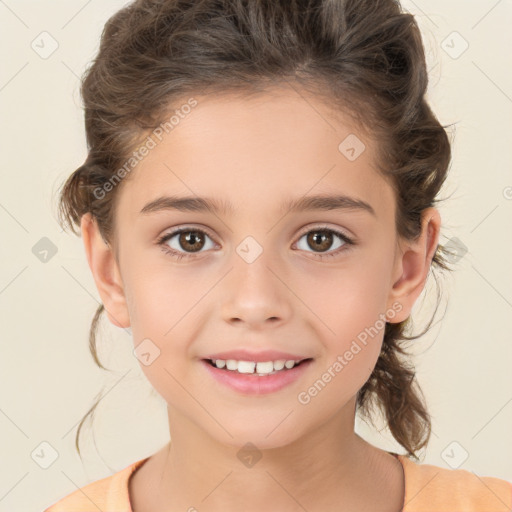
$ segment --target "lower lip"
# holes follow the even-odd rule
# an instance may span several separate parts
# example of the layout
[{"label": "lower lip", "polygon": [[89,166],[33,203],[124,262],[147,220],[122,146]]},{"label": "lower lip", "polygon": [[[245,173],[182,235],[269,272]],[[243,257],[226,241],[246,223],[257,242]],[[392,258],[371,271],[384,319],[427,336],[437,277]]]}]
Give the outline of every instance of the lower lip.
[{"label": "lower lip", "polygon": [[200,361],[215,379],[225,385],[238,392],[251,395],[255,395],[266,394],[278,391],[297,380],[307,369],[312,362],[312,360],[305,361],[291,369],[281,370],[274,374],[262,376],[256,374],[245,374],[215,367],[205,360]]}]

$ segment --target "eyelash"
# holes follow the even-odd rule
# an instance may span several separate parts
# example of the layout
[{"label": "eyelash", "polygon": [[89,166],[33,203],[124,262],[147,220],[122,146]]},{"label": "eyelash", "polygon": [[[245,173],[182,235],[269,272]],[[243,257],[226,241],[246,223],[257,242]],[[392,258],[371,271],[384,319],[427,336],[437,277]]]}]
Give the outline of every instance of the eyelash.
[{"label": "eyelash", "polygon": [[[213,239],[208,232],[202,229],[196,228],[185,227],[164,235],[158,239],[156,243],[161,246],[162,250],[178,260],[185,258],[194,257],[195,253],[191,253],[181,252],[170,249],[166,242],[178,234],[185,232],[197,232],[207,236],[213,240]],[[312,253],[317,257],[324,259],[338,255],[340,252],[344,252],[349,250],[356,244],[353,239],[349,238],[346,234],[331,228],[321,226],[305,231],[299,236],[299,240],[305,235],[311,232],[318,231],[323,231],[335,234],[345,243],[344,245],[333,252],[329,252],[324,254],[320,253]]]}]

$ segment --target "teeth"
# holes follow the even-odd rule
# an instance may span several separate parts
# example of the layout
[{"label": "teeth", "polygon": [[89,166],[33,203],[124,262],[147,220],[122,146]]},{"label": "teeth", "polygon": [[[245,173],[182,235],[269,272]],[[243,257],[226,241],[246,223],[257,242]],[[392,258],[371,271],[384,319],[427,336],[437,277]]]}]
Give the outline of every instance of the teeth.
[{"label": "teeth", "polygon": [[237,370],[238,368],[238,364],[236,360],[227,360],[226,363],[226,368],[229,370]]},{"label": "teeth", "polygon": [[225,368],[232,371],[237,371],[240,373],[251,374],[255,373],[259,375],[268,375],[283,370],[286,366],[286,369],[291,369],[301,361],[287,360],[282,360],[262,362],[258,362],[230,360],[224,360],[218,359],[216,360],[212,360],[216,367],[221,369]]},{"label": "teeth", "polygon": [[279,361],[275,361],[273,364],[275,370],[281,370],[283,369],[285,365],[285,361],[281,360],[277,360]]}]

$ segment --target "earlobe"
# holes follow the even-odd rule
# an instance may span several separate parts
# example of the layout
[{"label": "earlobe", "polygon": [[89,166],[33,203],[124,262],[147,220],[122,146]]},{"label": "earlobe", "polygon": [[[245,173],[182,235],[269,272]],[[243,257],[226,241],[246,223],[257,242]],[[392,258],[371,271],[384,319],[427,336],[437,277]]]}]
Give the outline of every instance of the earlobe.
[{"label": "earlobe", "polygon": [[411,242],[407,241],[403,243],[403,249],[398,253],[395,268],[399,269],[400,273],[399,277],[393,284],[388,298],[389,305],[398,302],[402,305],[399,313],[393,317],[393,323],[401,322],[409,316],[416,300],[424,288],[435,252],[437,248],[441,222],[441,218],[437,209],[430,207],[422,212],[421,221],[421,233],[417,240]]},{"label": "earlobe", "polygon": [[88,212],[81,217],[81,230],[83,241],[88,263],[92,273],[99,293],[109,319],[114,325],[123,328],[130,326],[130,322],[124,289],[119,269],[112,249],[104,240],[100,232],[95,218]]}]

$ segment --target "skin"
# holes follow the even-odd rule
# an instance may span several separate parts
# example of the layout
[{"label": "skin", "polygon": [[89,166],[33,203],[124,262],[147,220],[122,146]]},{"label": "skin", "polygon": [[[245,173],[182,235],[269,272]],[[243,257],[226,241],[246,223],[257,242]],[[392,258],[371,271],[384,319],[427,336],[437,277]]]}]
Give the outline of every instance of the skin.
[{"label": "skin", "polygon": [[[140,365],[152,385],[167,402],[171,442],[151,457],[130,481],[130,495],[134,512],[189,510],[216,511],[301,511],[358,510],[400,511],[403,503],[404,484],[401,464],[390,454],[371,445],[354,432],[356,394],[368,379],[380,353],[384,331],[383,327],[308,404],[300,404],[296,396],[309,388],[367,327],[375,326],[380,314],[395,315],[387,321],[400,322],[407,318],[423,288],[438,241],[441,218],[435,207],[423,211],[421,236],[413,242],[399,239],[394,225],[395,203],[393,188],[374,170],[375,143],[354,129],[349,120],[315,98],[288,88],[269,91],[251,99],[235,96],[195,96],[199,104],[136,167],[122,185],[116,212],[116,242],[110,246],[101,239],[95,220],[87,213],[80,224],[88,262],[110,321],[118,327],[131,327],[135,347],[148,337],[161,353],[150,365]],[[205,370],[199,360],[210,353],[243,347],[255,350],[273,348],[315,358],[301,378],[278,392],[259,396],[244,395],[219,384]],[[138,213],[146,203],[164,194],[205,196],[232,202],[235,215],[194,212],[161,211],[146,215]],[[358,210],[340,210],[279,213],[283,200],[336,191],[370,202],[377,216]],[[155,243],[158,237],[180,227],[207,229],[213,235],[196,244],[200,253],[179,245],[179,234],[165,244],[192,257],[176,260]],[[343,231],[358,243],[324,260],[320,255],[337,252],[344,242],[335,236],[322,252],[303,235],[322,226]],[[235,250],[246,236],[253,236],[264,252],[249,265]],[[352,162],[337,147],[349,134],[356,134],[367,148]],[[262,457],[251,467],[244,466],[236,454],[248,441],[255,445]]]}]

